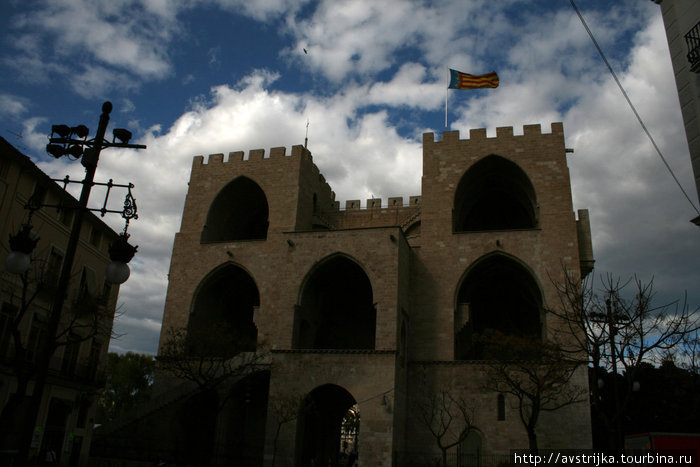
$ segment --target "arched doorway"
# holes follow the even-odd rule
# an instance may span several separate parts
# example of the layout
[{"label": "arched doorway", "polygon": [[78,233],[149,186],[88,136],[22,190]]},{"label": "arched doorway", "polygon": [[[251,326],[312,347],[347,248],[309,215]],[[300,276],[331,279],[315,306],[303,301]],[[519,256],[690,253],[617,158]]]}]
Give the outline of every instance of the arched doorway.
[{"label": "arched doorway", "polygon": [[359,445],[360,415],[358,403],[351,394],[342,387],[332,384],[328,384],[318,387],[309,393],[302,403],[297,425],[297,441],[296,466],[305,467],[310,465],[340,467],[351,456],[356,459],[359,454]]},{"label": "arched doorway", "polygon": [[455,359],[484,359],[483,351],[474,338],[488,330],[494,330],[506,335],[541,338],[541,323],[542,297],[539,287],[530,272],[522,265],[513,259],[501,254],[494,254],[480,260],[472,267],[464,278],[458,294],[455,315]]},{"label": "arched doorway", "polygon": [[224,407],[225,433],[225,445],[222,450],[225,461],[222,465],[227,465],[243,467],[253,467],[263,465],[266,423],[268,404],[270,373],[266,371],[257,371],[236,382],[226,393],[227,401]]},{"label": "arched doorway", "polygon": [[374,349],[375,342],[376,314],[372,299],[372,289],[369,279],[363,269],[354,260],[342,255],[337,255],[325,261],[312,272],[306,282],[295,315],[293,347],[297,349]]},{"label": "arched doorway", "polygon": [[463,442],[459,446],[459,467],[481,467],[482,463],[482,439],[480,435],[477,431],[472,430]]},{"label": "arched doorway", "polygon": [[201,236],[201,242],[215,242],[260,239],[265,239],[267,235],[269,210],[267,200],[263,191],[257,183],[247,177],[241,176],[229,183],[221,190],[212,203],[209,210],[206,223]]},{"label": "arched doorway", "polygon": [[251,276],[242,268],[233,264],[228,264],[217,269],[204,279],[195,294],[188,325],[188,346],[190,352],[197,355],[229,357],[241,352],[255,351],[257,346],[257,328],[254,322],[254,312],[260,304],[258,289]]},{"label": "arched doorway", "polygon": [[453,232],[518,229],[533,228],[537,226],[536,197],[534,188],[530,180],[523,170],[514,163],[500,156],[492,155],[481,160],[468,169],[462,178],[455,193],[453,216]]}]

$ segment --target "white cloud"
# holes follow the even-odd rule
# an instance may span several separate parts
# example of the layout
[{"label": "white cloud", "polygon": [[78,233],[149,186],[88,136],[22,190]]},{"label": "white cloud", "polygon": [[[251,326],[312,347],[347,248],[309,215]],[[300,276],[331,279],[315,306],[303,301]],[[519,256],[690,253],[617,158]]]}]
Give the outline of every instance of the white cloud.
[{"label": "white cloud", "polygon": [[8,94],[0,94],[0,114],[7,115],[15,118],[20,116],[26,113],[27,111],[28,100],[25,98]]}]

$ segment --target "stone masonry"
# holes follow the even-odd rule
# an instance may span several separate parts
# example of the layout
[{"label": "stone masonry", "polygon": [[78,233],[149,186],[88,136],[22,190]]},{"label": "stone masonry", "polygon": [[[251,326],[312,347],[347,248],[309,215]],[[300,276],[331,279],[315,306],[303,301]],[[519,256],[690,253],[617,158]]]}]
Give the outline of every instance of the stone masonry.
[{"label": "stone masonry", "polygon": [[[487,137],[485,129],[471,130],[466,140],[456,131],[445,131],[439,141],[433,133],[423,134],[422,194],[418,196],[346,201],[343,209],[305,148],[258,150],[195,157],[180,230],[175,236],[160,346],[171,329],[192,329],[193,320],[245,324],[260,351],[266,351],[267,399],[260,413],[267,413],[263,438],[254,441],[256,453],[234,465],[271,465],[274,450],[275,466],[305,466],[320,456],[338,463],[340,417],[354,403],[360,415],[358,446],[360,466],[414,465],[439,456],[434,440],[416,418],[413,407],[427,390],[447,390],[471,402],[479,435],[456,452],[483,455],[507,454],[511,448],[527,448],[527,436],[511,400],[506,397],[504,421],[497,416],[497,394],[484,389],[484,369],[470,334],[494,326],[491,322],[522,322],[524,318],[481,307],[506,284],[496,306],[517,305],[519,294],[525,297],[530,326],[541,338],[549,338],[560,325],[543,310],[558,303],[553,281],[563,280],[564,269],[588,274],[593,261],[587,210],[574,214],[562,123],[552,123],[550,133],[542,133],[539,125],[525,125],[522,135],[514,135],[513,127],[497,128],[495,137]],[[590,410],[587,402],[543,415],[537,429],[541,448],[591,448]],[[214,465],[227,465],[236,454],[222,454],[235,425],[252,423],[230,411],[218,416]],[[289,399],[313,402],[327,413],[310,415],[301,408],[297,419],[279,426],[274,404]],[[586,370],[582,368],[571,382],[587,388]],[[205,285],[230,279],[232,292]],[[228,303],[243,295],[250,298],[244,306]],[[159,391],[167,391],[164,380],[156,383]]]}]

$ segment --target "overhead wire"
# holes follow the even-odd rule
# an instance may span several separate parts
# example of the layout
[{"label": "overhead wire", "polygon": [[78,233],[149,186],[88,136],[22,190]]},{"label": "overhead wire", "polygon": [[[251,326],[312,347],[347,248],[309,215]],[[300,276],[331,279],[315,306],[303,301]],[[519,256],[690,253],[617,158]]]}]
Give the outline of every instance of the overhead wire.
[{"label": "overhead wire", "polygon": [[696,212],[700,215],[700,212],[683,187],[674,173],[658,146],[628,95],[606,57],[602,49],[599,45],[588,25],[573,0],[569,0],[577,15],[587,32],[598,52],[627,102],[653,146],[659,156],[676,183],[688,201]]}]

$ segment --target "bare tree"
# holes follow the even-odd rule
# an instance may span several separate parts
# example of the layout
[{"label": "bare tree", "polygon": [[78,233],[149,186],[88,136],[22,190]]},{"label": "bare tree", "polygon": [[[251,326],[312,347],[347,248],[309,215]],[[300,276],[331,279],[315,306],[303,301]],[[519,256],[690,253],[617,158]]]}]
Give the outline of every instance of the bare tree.
[{"label": "bare tree", "polygon": [[[229,325],[219,323],[209,326],[199,327],[196,331],[183,328],[172,328],[168,330],[168,336],[156,358],[159,369],[179,379],[195,383],[201,392],[217,389],[228,383],[258,371],[267,355],[265,351],[247,352],[243,347],[235,329]],[[228,390],[224,397],[220,399],[218,408],[220,411],[234,393]]]},{"label": "bare tree", "polygon": [[471,432],[477,430],[474,423],[473,410],[462,397],[457,396],[445,390],[437,392],[426,391],[420,400],[415,402],[414,409],[420,422],[429,430],[442,454],[442,466],[447,467],[447,451],[465,441]]},{"label": "bare tree", "polygon": [[300,416],[313,409],[313,400],[300,395],[290,394],[282,394],[271,400],[269,404],[269,410],[271,410],[277,424],[273,445],[272,467],[274,467],[276,460],[277,444],[282,426],[289,422],[296,420]]},{"label": "bare tree", "polygon": [[[2,310],[7,319],[10,338],[6,350],[6,358],[16,379],[16,390],[11,393],[0,414],[0,449],[17,450],[28,449],[21,437],[27,430],[18,428],[34,422],[28,415],[29,399],[40,397],[34,392],[30,392],[31,382],[37,377],[42,359],[49,360],[59,348],[78,345],[93,338],[107,342],[113,336],[112,323],[115,315],[114,304],[109,302],[109,290],[101,297],[83,287],[76,292],[70,307],[62,313],[55,336],[46,336],[46,322],[39,318],[55,293],[55,277],[47,270],[44,260],[32,259],[30,270],[18,276],[7,274],[6,304]],[[83,377],[91,382],[97,391],[96,373],[98,360],[87,362]],[[23,334],[28,319],[34,320],[29,333]],[[70,373],[75,370],[66,365],[65,372]]]},{"label": "bare tree", "polygon": [[[636,276],[624,282],[610,275],[601,278],[599,291],[593,290],[592,281],[582,283],[573,272],[565,270],[565,282],[556,283],[560,305],[547,311],[561,319],[566,329],[561,334],[562,347],[592,369],[595,383],[591,384],[592,404],[596,415],[608,429],[608,442],[610,451],[620,451],[622,444],[621,419],[629,403],[638,369],[643,362],[652,363],[662,358],[665,353],[677,350],[698,330],[698,308],[691,311],[685,300],[658,305],[654,304],[655,294],[652,281],[645,283]],[[612,372],[614,411],[610,414],[599,403],[601,396],[598,380],[607,371]],[[618,377],[622,371],[626,378]]]},{"label": "bare tree", "polygon": [[530,452],[537,453],[538,449],[536,429],[541,413],[555,411],[567,406],[585,401],[587,394],[586,390],[571,383],[571,379],[579,366],[578,362],[572,361],[556,344],[533,337],[523,337],[506,335],[494,330],[487,330],[478,339],[484,348],[487,370],[486,389],[514,396],[520,419],[527,433]]}]

